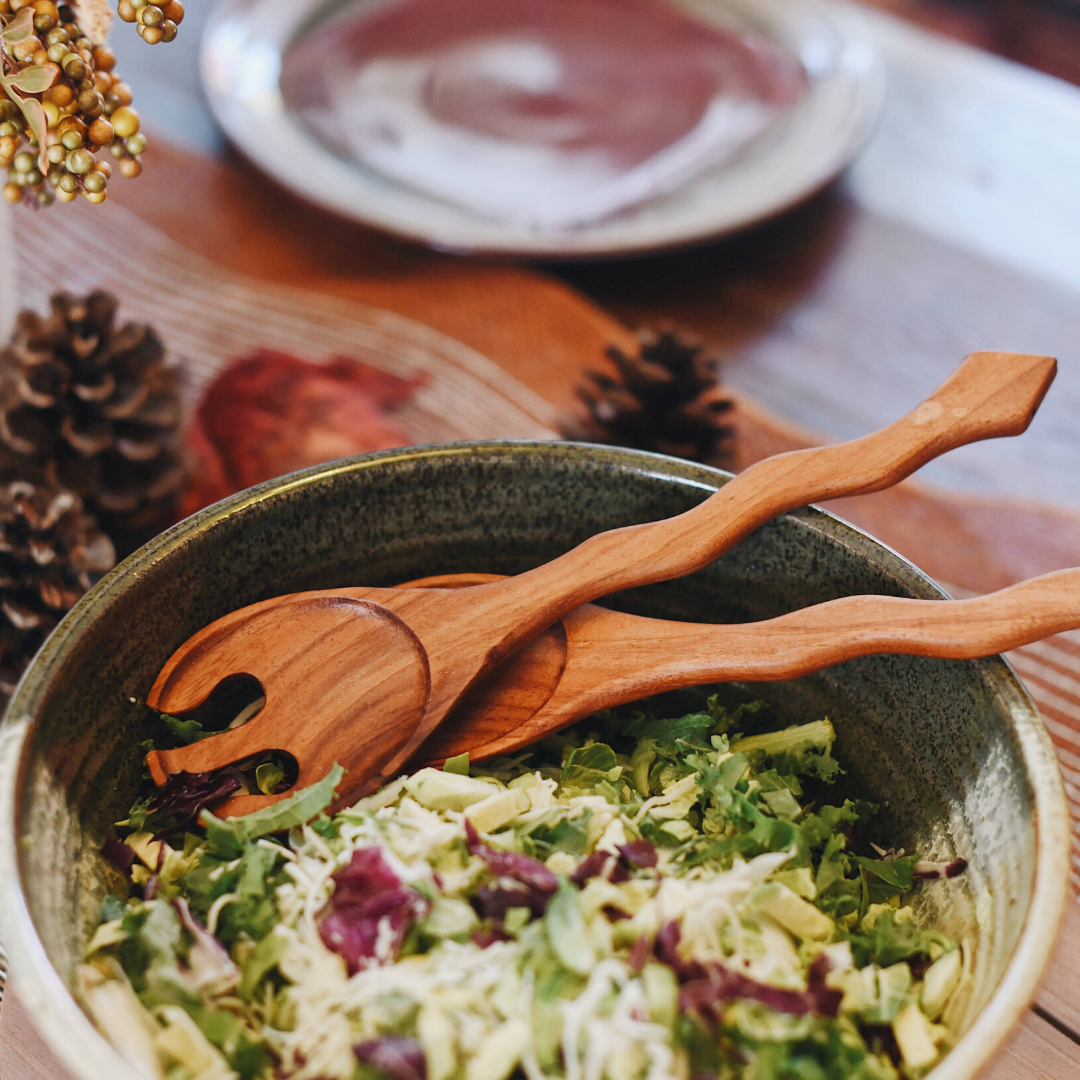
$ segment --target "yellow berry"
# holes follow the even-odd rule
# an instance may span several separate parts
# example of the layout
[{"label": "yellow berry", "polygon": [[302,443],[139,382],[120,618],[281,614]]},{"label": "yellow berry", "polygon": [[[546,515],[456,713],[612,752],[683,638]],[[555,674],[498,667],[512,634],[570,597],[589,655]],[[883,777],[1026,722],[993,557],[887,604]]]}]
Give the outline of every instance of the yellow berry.
[{"label": "yellow berry", "polygon": [[77,192],[73,191],[69,192],[59,188],[56,191],[56,196],[57,200],[63,203],[69,203],[77,198]]},{"label": "yellow berry", "polygon": [[106,160],[100,160],[95,163],[94,170],[103,174],[107,178],[111,177],[112,173],[112,167]]},{"label": "yellow berry", "polygon": [[109,47],[102,45],[94,47],[93,54],[94,63],[96,71],[107,73],[112,71],[116,63],[116,58],[114,53]]},{"label": "yellow berry", "polygon": [[88,201],[94,204],[99,204],[105,201],[108,192],[104,191],[96,192],[85,191],[83,195]]},{"label": "yellow berry", "polygon": [[77,175],[82,175],[88,172],[93,168],[95,159],[90,151],[84,148],[70,152],[66,159],[66,166],[69,171]]},{"label": "yellow berry", "polygon": [[60,118],[60,110],[53,100],[44,100],[42,104],[47,120],[47,126],[51,128],[56,126]]},{"label": "yellow berry", "polygon": [[88,129],[88,136],[91,142],[98,146],[105,146],[112,142],[114,135],[114,129],[112,124],[101,116],[92,122]]},{"label": "yellow berry", "polygon": [[4,199],[11,203],[16,203],[20,201],[22,197],[22,192],[20,187],[10,182],[3,186],[2,194]]},{"label": "yellow berry", "polygon": [[122,138],[126,138],[138,132],[140,125],[138,114],[134,109],[127,106],[122,106],[113,112],[110,119],[116,134]]},{"label": "yellow berry", "polygon": [[64,108],[71,104],[74,100],[74,93],[70,86],[64,83],[59,83],[51,88],[49,92],[50,99],[60,108]]},{"label": "yellow berry", "polygon": [[126,178],[135,178],[139,176],[143,170],[141,162],[134,158],[124,158],[119,161],[119,167],[121,174]]},{"label": "yellow berry", "polygon": [[81,57],[75,52],[69,52],[63,59],[61,63],[61,67],[65,75],[74,82],[79,82],[87,75],[87,69],[85,64]]},{"label": "yellow berry", "polygon": [[33,56],[36,51],[42,47],[42,42],[36,36],[33,35],[16,44],[12,49],[15,58],[21,62],[24,62]]}]

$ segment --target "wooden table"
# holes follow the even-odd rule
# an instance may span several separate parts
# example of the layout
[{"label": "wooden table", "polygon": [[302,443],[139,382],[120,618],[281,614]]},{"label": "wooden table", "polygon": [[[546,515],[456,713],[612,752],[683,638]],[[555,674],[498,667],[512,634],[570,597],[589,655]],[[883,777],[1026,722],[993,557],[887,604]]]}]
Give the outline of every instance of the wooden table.
[{"label": "wooden table", "polygon": [[[452,336],[493,360],[560,410],[571,407],[573,385],[582,366],[599,364],[606,343],[629,341],[625,326],[675,320],[727,356],[725,379],[738,392],[739,467],[778,449],[853,436],[880,425],[925,395],[967,351],[986,347],[1055,354],[1062,372],[1038,419],[1023,440],[970,446],[925,469],[919,483],[840,506],[841,513],[867,527],[950,586],[978,593],[1039,572],[1080,563],[1080,196],[1080,90],[906,26],[879,13],[868,13],[891,78],[886,113],[863,155],[842,181],[787,217],[741,237],[684,253],[618,263],[528,269],[477,263],[424,252],[330,218],[298,202],[225,150],[201,102],[195,70],[197,35],[205,5],[193,3],[176,44],[150,51],[122,26],[115,35],[120,64],[160,139],[138,184],[116,184],[106,206],[65,208],[79,224],[91,221],[122,252],[131,220],[115,209],[119,205],[228,271],[400,312]],[[1073,907],[1038,1003],[986,1079],[1080,1077],[1080,912]],[[1080,685],[1071,669],[1020,656],[1021,670],[1039,699],[1059,748],[1074,810],[1080,816]],[[3,1080],[61,1076],[18,1005],[16,971],[0,1028]],[[156,287],[140,278],[132,290]]]}]

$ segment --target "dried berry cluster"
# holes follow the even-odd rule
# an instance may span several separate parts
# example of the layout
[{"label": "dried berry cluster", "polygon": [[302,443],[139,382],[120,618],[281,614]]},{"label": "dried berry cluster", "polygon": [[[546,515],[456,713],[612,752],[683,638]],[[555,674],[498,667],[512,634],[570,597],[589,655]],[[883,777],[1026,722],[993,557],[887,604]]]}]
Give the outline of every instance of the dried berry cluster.
[{"label": "dried berry cluster", "polygon": [[[113,165],[97,156],[106,149],[113,156],[122,175],[133,178],[142,172],[140,157],[147,147],[129,87],[115,72],[115,55],[104,43],[104,28],[96,18],[92,37],[85,32],[73,7],[48,0],[0,0],[0,165],[9,171],[2,195],[10,202],[26,201],[44,206],[56,199],[68,203],[80,194],[94,204],[104,201]],[[144,2],[142,10],[161,11]]]},{"label": "dried berry cluster", "polygon": [[137,24],[137,32],[148,44],[167,43],[175,39],[179,24],[184,16],[184,5],[178,0],[155,4],[145,0],[119,0],[117,11],[120,18],[126,22],[133,22]]}]

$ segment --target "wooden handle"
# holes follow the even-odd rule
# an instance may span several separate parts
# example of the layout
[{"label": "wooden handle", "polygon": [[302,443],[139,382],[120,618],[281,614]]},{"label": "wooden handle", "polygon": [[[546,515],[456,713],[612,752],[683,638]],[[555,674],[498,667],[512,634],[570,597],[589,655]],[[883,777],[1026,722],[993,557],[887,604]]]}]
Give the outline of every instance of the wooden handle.
[{"label": "wooden handle", "polygon": [[472,751],[476,760],[520,746],[596,711],[679,687],[725,681],[772,681],[795,678],[856,657],[885,653],[968,659],[993,655],[1080,626],[1080,568],[1051,573],[982,597],[959,601],[920,600],[872,595],[841,598],[761,622],[732,625],[690,624],[634,617],[589,606],[566,616],[567,660],[560,682],[546,703],[521,727],[500,737],[497,748],[487,744]]},{"label": "wooden handle", "polygon": [[681,576],[705,567],[739,540],[780,513],[816,501],[871,492],[893,485],[939,454],[973,441],[1021,434],[1028,427],[1056,373],[1056,361],[1049,357],[993,352],[971,353],[938,390],[908,415],[880,431],[846,443],[777,455],[748,468],[700,505],[674,518],[623,528],[594,536],[554,561],[500,583],[479,587],[499,592],[505,603],[505,653],[580,604],[616,591]]},{"label": "wooden handle", "polygon": [[[155,781],[198,762],[201,770],[227,764],[246,744],[292,752],[300,769],[299,785],[325,774],[334,760],[350,768],[348,787],[355,792],[402,766],[477,680],[517,648],[581,604],[613,590],[685,574],[703,566],[774,515],[816,499],[875,490],[898,480],[935,455],[972,440],[1023,432],[1053,377],[1056,362],[1048,358],[985,353],[972,355],[932,397],[902,421],[853,443],[784,455],[758,464],[694,509],[676,518],[601,534],[549,564],[513,578],[464,590],[351,590],[352,608],[334,591],[275,598],[228,615],[187,641],[166,665],[147,700],[151,706],[170,711],[194,707],[223,677],[244,672],[260,680],[267,698],[263,710],[239,731],[148,758]],[[332,635],[343,671],[306,671],[319,660],[309,645],[322,627]],[[338,697],[347,685],[354,708],[368,711],[378,722],[359,739],[351,733],[351,712]],[[314,678],[327,686],[316,708],[309,707],[307,682]],[[306,621],[303,634],[286,607],[293,604]],[[557,641],[548,667],[558,663]]]}]

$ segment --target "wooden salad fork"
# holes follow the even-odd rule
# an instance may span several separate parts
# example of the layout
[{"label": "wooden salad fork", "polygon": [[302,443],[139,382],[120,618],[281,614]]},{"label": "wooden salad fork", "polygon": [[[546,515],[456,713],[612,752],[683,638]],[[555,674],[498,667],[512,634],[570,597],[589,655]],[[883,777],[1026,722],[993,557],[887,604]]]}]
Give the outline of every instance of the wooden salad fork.
[{"label": "wooden salad fork", "polygon": [[[410,766],[434,765],[466,752],[472,762],[514,752],[593,713],[672,689],[730,681],[772,681],[795,678],[856,657],[885,653],[959,659],[991,656],[1080,626],[1080,569],[1068,569],[1044,575],[981,597],[956,601],[923,600],[872,595],[847,596],[763,621],[739,624],[695,624],[636,616],[588,604],[576,609],[494,669],[467,692],[451,714],[418,751]],[[493,581],[494,575],[462,574],[437,576],[405,583],[400,588],[463,588]]]},{"label": "wooden salad fork", "polygon": [[[553,561],[519,575],[466,589],[364,588],[312,591],[273,598],[226,615],[189,638],[167,661],[146,698],[152,708],[175,714],[202,705],[221,681],[243,673],[261,682],[266,704],[250,722],[176,750],[150,752],[146,759],[155,783],[164,784],[173,773],[210,771],[265,752],[286,752],[298,763],[297,790],[324,777],[336,762],[348,771],[338,797],[343,801],[372,789],[401,768],[476,680],[571,610],[608,593],[688,574],[707,566],[740,539],[780,513],[819,500],[874,491],[892,485],[944,451],[976,440],[1019,434],[1026,429],[1056,373],[1056,361],[1049,357],[986,352],[971,354],[938,390],[908,415],[879,432],[846,443],[777,455],[750,467],[696,507],[672,518],[597,534]],[[244,814],[276,802],[282,795],[237,795],[219,809],[226,815]]]}]

